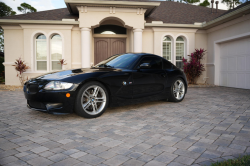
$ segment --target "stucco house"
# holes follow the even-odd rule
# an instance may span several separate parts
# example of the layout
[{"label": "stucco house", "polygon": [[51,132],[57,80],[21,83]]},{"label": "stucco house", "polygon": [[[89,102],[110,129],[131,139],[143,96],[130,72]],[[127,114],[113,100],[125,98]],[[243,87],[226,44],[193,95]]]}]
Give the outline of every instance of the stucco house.
[{"label": "stucco house", "polygon": [[[206,58],[203,60],[206,70],[198,81],[203,83],[205,78],[211,84],[232,87],[250,89],[250,1],[232,10],[227,11],[214,8],[209,8],[168,1],[142,1],[134,0],[130,1],[110,0],[65,0],[67,8],[58,9],[26,14],[4,17],[0,18],[0,26],[4,29],[5,45],[5,60],[4,64],[6,73],[6,85],[18,85],[19,81],[12,65],[17,58],[22,57],[30,68],[24,75],[30,78],[49,72],[63,69],[80,68],[87,68],[114,54],[128,52],[144,52],[151,53],[162,56],[170,61],[178,67],[182,67],[182,57],[186,57],[197,48],[204,48],[207,52]],[[67,64],[62,69],[57,60],[64,58]]]}]

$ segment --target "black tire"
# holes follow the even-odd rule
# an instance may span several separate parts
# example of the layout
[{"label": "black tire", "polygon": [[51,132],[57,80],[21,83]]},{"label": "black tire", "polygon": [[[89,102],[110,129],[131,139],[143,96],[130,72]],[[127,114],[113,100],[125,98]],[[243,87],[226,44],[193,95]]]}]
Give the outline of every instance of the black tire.
[{"label": "black tire", "polygon": [[[178,78],[176,78],[172,83],[170,93],[169,101],[174,102],[181,102],[185,97],[186,90],[186,86],[183,80],[184,79]],[[180,99],[177,98],[174,92],[175,84],[177,82],[182,82],[183,83],[184,91],[183,97]]]},{"label": "black tire", "polygon": [[[109,95],[107,90],[104,85],[96,81],[90,81],[92,82],[88,82],[83,85],[78,92],[78,93],[76,97],[75,108],[75,112],[76,114],[85,118],[95,118],[101,116],[105,111],[108,105],[109,101]],[[105,105],[101,107],[101,111],[95,114],[93,113],[95,113],[93,110],[93,105],[91,105],[88,107],[85,108],[87,109],[83,109],[83,105],[81,104],[85,104],[82,101],[82,99],[85,99],[84,102],[89,103],[97,103],[97,102],[90,100],[88,100],[90,99],[84,96],[87,96],[82,94],[85,92],[89,92],[89,88],[91,92],[91,89],[90,88],[94,86],[96,86],[100,87],[99,90],[102,89],[102,92],[104,92],[106,96],[106,100]],[[91,114],[91,111],[88,111],[87,108],[90,110],[92,106],[92,112],[93,114]],[[93,95],[92,97],[94,98]]]}]

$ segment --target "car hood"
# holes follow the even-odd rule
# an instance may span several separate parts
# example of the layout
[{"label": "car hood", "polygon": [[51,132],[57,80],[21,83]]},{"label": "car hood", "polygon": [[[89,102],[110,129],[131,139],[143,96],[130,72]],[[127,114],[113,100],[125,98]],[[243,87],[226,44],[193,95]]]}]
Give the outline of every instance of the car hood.
[{"label": "car hood", "polygon": [[111,72],[121,71],[121,69],[111,68],[80,68],[78,69],[66,70],[55,72],[53,72],[42,75],[30,80],[30,81],[41,82],[41,81],[43,82],[46,80],[52,81],[53,80],[64,81],[66,82],[79,83],[85,79],[90,78],[96,78],[100,76],[101,75]]}]

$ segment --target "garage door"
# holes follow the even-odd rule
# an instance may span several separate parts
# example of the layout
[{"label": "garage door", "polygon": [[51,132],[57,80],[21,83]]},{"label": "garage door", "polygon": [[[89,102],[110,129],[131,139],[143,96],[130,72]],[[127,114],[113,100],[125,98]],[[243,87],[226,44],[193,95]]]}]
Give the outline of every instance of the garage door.
[{"label": "garage door", "polygon": [[220,47],[220,85],[222,86],[239,88],[250,89],[250,38],[244,38],[246,39],[242,39],[229,42],[221,44]]}]

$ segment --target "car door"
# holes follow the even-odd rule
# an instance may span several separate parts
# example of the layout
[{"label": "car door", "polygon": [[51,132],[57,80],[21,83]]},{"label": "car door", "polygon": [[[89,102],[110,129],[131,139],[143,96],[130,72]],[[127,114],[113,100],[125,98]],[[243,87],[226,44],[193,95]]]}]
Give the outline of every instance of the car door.
[{"label": "car door", "polygon": [[[132,75],[133,79],[133,98],[146,97],[146,96],[160,94],[165,92],[166,83],[167,81],[167,77],[166,73],[163,69],[162,58],[154,56],[146,56],[148,57],[143,57],[136,66],[137,71],[136,69],[135,71]],[[150,64],[150,68],[144,69],[140,69],[140,65],[144,63],[148,63]]]},{"label": "car door", "polygon": [[132,85],[129,85],[129,82],[132,82],[132,72],[128,70],[116,70],[118,71],[111,72],[106,74],[101,77],[101,81],[107,85],[108,86],[110,91],[111,97],[117,97],[121,98],[132,99],[132,95],[133,93],[132,89],[133,89]]}]

